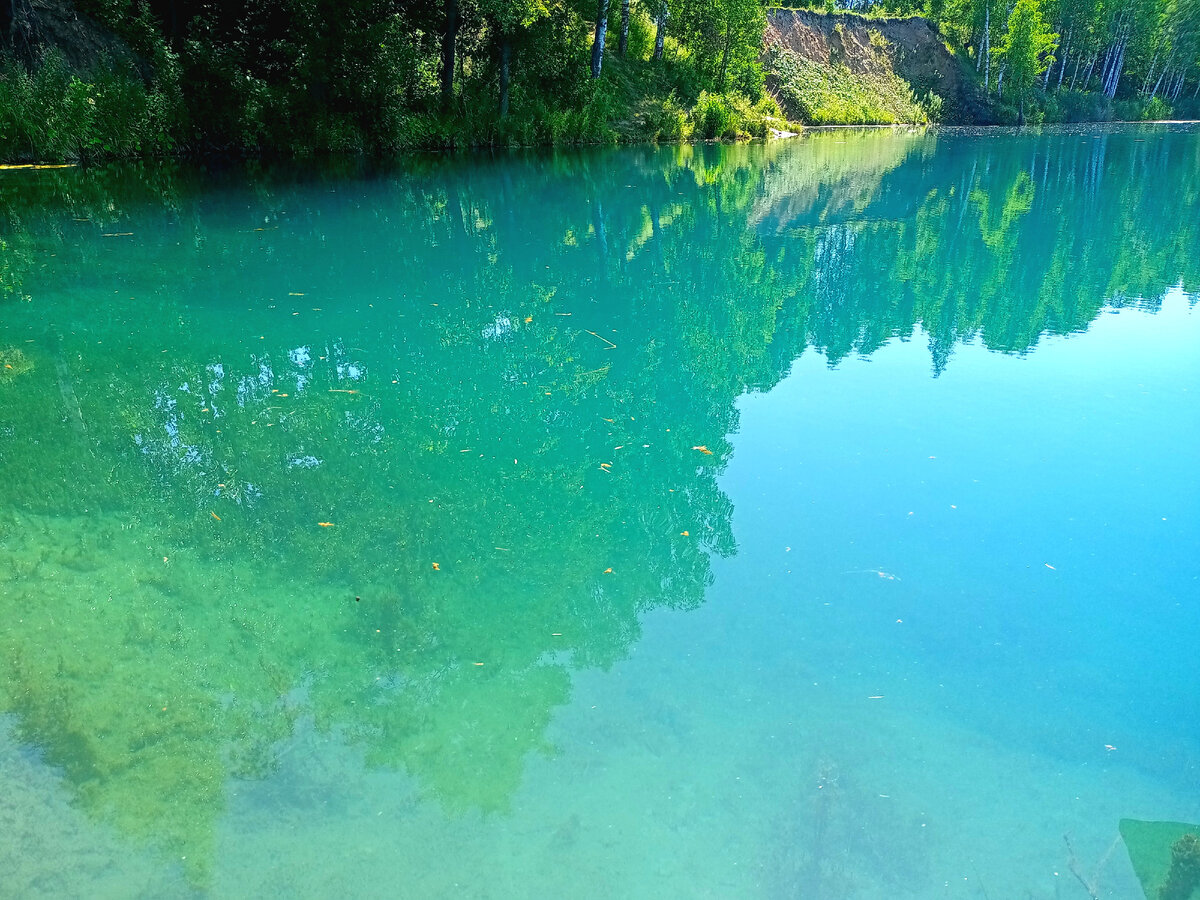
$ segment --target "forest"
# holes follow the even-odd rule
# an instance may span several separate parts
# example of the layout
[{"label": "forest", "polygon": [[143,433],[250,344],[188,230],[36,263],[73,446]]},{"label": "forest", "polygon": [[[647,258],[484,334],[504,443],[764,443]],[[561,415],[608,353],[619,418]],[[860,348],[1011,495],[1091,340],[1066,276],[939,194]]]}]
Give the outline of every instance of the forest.
[{"label": "forest", "polygon": [[1052,119],[1100,119],[1107,103],[1119,98],[1135,103],[1116,118],[1169,118],[1175,105],[1195,112],[1200,86],[1200,2],[1192,0],[1004,0],[885,0],[889,9],[901,14],[923,14],[934,20],[950,41],[964,48],[986,89],[1003,101],[1020,106],[1036,94],[1042,113]]},{"label": "forest", "polygon": [[[329,152],[385,153],[409,149],[762,137],[807,123],[789,122],[765,84],[763,41],[768,9],[758,0],[353,0],[262,0],[234,5],[201,0],[6,0],[0,6],[0,160],[17,161],[143,157],[162,154],[295,156]],[[846,11],[831,0],[821,9],[833,15],[922,16],[933,22],[998,123],[1157,119],[1194,115],[1200,88],[1200,0],[888,0]],[[932,90],[910,106],[912,122],[947,118]],[[823,124],[867,121],[846,105],[820,119]],[[846,70],[827,73],[836,90]],[[793,77],[812,80],[811,69]]]}]

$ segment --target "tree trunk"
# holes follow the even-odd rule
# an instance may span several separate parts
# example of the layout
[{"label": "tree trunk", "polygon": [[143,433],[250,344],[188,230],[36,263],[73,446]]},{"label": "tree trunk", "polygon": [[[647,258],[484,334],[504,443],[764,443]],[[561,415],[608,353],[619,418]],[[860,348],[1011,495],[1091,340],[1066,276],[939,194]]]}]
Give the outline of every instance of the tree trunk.
[{"label": "tree trunk", "polygon": [[1056,54],[1056,57],[1052,57],[1051,60],[1044,73],[1043,86],[1044,91],[1048,90],[1049,81],[1054,68],[1055,63],[1059,61],[1057,57],[1062,56],[1061,65],[1065,66],[1065,59],[1066,55],[1064,46],[1064,52],[1060,54]]},{"label": "tree trunk", "polygon": [[595,79],[600,77],[606,35],[609,0],[598,0],[595,33],[592,51],[591,66],[591,77]]},{"label": "tree trunk", "polygon": [[1153,75],[1154,69],[1156,65],[1158,53],[1156,52],[1153,58],[1150,66],[1144,79],[1140,93],[1144,96],[1148,88]]},{"label": "tree trunk", "polygon": [[664,43],[669,15],[669,8],[667,0],[660,0],[659,12],[656,18],[656,31],[654,55],[654,60],[659,60],[663,59]]},{"label": "tree trunk", "polygon": [[1073,32],[1073,28],[1068,31],[1062,54],[1062,58],[1059,69],[1059,73],[1056,85],[1056,92],[1060,89],[1064,74],[1068,64],[1068,60],[1071,49],[1071,39]]},{"label": "tree trunk", "polygon": [[1095,64],[1098,60],[1098,56],[1093,56],[1087,71],[1084,76],[1081,88],[1082,89],[1086,90],[1093,72]]},{"label": "tree trunk", "polygon": [[1102,90],[1106,90],[1109,70],[1114,54],[1114,50],[1116,43],[1114,42],[1108,46],[1105,54],[1100,73],[1100,81]]},{"label": "tree trunk", "polygon": [[1022,93],[1019,99],[1018,120],[1018,126],[1021,127],[1025,125],[1024,108],[1024,97]]},{"label": "tree trunk", "polygon": [[1123,39],[1121,45],[1111,70],[1109,81],[1109,86],[1105,92],[1110,99],[1113,99],[1117,90],[1122,72],[1127,44],[1127,40]]},{"label": "tree trunk", "polygon": [[727,72],[731,46],[731,24],[727,22],[722,58],[718,82],[718,90],[723,93],[725,91]]},{"label": "tree trunk", "polygon": [[988,91],[991,81],[991,0],[987,0],[989,5],[984,7],[983,16],[983,85],[984,95]]},{"label": "tree trunk", "polygon": [[630,19],[630,0],[622,0],[621,15],[621,25],[618,51],[618,55],[622,58],[626,57]]},{"label": "tree trunk", "polygon": [[509,101],[509,87],[511,50],[512,44],[510,36],[506,34],[501,37],[500,50],[500,62],[499,85],[500,90],[499,103],[499,114],[502,119],[508,115]]},{"label": "tree trunk", "polygon": [[985,84],[985,93],[988,91],[990,83],[990,0],[988,0],[988,4],[985,8],[985,20],[983,40],[981,46],[981,51],[984,56]]},{"label": "tree trunk", "polygon": [[453,91],[455,64],[457,30],[459,26],[459,0],[446,0],[446,19],[442,45],[441,87],[441,103],[444,110],[449,108],[453,100]]},{"label": "tree trunk", "polygon": [[[1163,70],[1160,74],[1158,79],[1155,83],[1153,90],[1150,96],[1152,100],[1156,95],[1162,82],[1163,78],[1166,74],[1170,66],[1171,58],[1169,57],[1165,65]],[[1143,89],[1143,95],[1145,92],[1144,87]]]}]

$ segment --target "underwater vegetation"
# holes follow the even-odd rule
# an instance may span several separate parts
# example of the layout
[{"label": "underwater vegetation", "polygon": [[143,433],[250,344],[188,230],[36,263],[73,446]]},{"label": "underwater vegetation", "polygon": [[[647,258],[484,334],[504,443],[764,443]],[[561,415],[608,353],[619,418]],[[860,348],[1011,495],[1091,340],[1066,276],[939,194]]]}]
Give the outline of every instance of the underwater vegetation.
[{"label": "underwater vegetation", "polygon": [[11,382],[20,376],[33,370],[34,364],[20,348],[0,348],[0,384]]},{"label": "underwater vegetation", "polygon": [[[1135,302],[1153,306],[1173,286],[1197,287],[1196,218],[1156,216],[1168,189],[1196,199],[1198,167],[1181,182],[1129,176],[1178,163],[1186,145],[1137,143],[1105,156],[1091,143],[1033,139],[1020,159],[963,151],[934,166],[938,137],[906,136],[852,154],[841,137],[819,134],[789,146],[703,147],[489,160],[412,161],[401,173],[340,173],[336,180],[270,171],[200,178],[174,172],[101,170],[6,173],[41,180],[0,194],[0,217],[24,252],[4,283],[30,302],[7,304],[0,326],[0,383],[22,380],[0,403],[0,613],[6,622],[0,664],[0,704],[22,739],[59,770],[87,814],[177,858],[197,885],[205,883],[229,784],[271,775],[301,726],[348,743],[374,768],[404,770],[452,815],[506,810],[531,755],[553,753],[545,732],[580,670],[607,667],[628,656],[648,612],[703,604],[715,557],[736,553],[730,501],[719,485],[743,393],[774,387],[799,355],[814,349],[832,363],[925,330],[935,371],[943,371],[959,341],[976,339],[1003,352],[1028,352],[1044,334],[1083,330],[1103,308]],[[863,833],[841,800],[854,792],[851,766],[813,763],[825,793],[798,801],[815,833],[796,831],[793,848],[851,840],[864,856],[894,858],[896,884],[924,865],[922,850],[887,837],[910,824],[882,817]],[[834,858],[787,857],[796,883],[839,884]],[[1062,220],[1097,222],[1085,247]],[[1118,200],[1095,187],[1118,183]]]},{"label": "underwater vegetation", "polygon": [[1124,819],[1120,821],[1120,832],[1133,866],[1148,900],[1189,900],[1200,887],[1200,843],[1195,825],[1176,822],[1161,822]]},{"label": "underwater vegetation", "polygon": [[1158,893],[1159,900],[1188,900],[1200,886],[1200,837],[1190,833],[1182,836],[1171,846],[1171,861],[1167,876]]}]

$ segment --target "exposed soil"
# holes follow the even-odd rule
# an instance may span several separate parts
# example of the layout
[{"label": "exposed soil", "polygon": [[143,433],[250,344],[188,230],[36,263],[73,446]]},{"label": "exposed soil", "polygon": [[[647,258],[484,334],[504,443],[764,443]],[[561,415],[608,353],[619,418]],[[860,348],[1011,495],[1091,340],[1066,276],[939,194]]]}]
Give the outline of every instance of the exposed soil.
[{"label": "exposed soil", "polygon": [[54,48],[63,54],[71,71],[85,71],[93,69],[104,60],[126,60],[140,65],[140,61],[124,42],[86,15],[79,12],[69,0],[17,0],[9,6],[10,15],[4,17],[0,44],[8,48],[28,65],[36,64],[46,50]]},{"label": "exposed soil", "polygon": [[[859,75],[873,75],[888,66],[911,86],[914,95],[921,99],[932,92],[943,98],[943,118],[957,124],[988,124],[991,118],[984,98],[946,46],[943,38],[930,22],[923,18],[869,18],[843,13],[832,15],[805,10],[772,9],[767,12],[767,26],[763,42],[768,56],[773,48],[786,49],[824,65],[841,65]],[[768,87],[771,80],[768,64]]]}]

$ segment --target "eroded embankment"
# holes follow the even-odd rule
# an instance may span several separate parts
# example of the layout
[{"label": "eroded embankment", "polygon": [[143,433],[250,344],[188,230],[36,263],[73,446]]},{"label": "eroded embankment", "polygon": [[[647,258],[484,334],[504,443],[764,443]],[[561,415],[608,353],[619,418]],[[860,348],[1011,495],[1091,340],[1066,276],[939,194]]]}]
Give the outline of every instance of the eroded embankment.
[{"label": "eroded embankment", "polygon": [[768,86],[779,98],[788,116],[814,124],[883,124],[931,119],[960,124],[983,124],[991,121],[987,104],[971,76],[949,50],[942,36],[928,20],[919,17],[870,19],[845,12],[831,15],[805,10],[775,9],[768,11],[764,47]]}]

